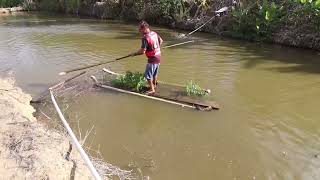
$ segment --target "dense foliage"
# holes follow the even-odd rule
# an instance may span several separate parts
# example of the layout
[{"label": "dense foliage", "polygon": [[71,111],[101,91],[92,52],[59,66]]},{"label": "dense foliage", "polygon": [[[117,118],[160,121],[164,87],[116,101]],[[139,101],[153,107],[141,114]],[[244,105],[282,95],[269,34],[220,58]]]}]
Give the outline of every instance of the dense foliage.
[{"label": "dense foliage", "polygon": [[234,8],[232,12],[233,22],[233,27],[232,31],[234,36],[250,40],[264,40],[270,36],[272,32],[276,27],[279,23],[283,14],[283,6],[279,5],[274,2],[270,2],[266,0],[261,1],[252,1],[245,5],[241,5],[239,8]]},{"label": "dense foliage", "polygon": [[146,86],[147,88],[147,82],[145,79],[143,74],[138,72],[133,73],[133,72],[128,71],[125,75],[120,75],[118,76],[110,82],[116,87],[126,89],[138,92],[141,92]]},{"label": "dense foliage", "polygon": [[[320,49],[319,37],[320,25],[320,0],[219,0],[221,1],[213,0],[29,0],[34,1],[39,9],[47,11],[55,11],[99,17],[108,19],[121,19],[135,21],[143,19],[152,24],[161,24],[193,31],[211,17],[216,15],[213,13],[223,7],[228,7],[228,11],[221,16],[216,18],[201,29],[205,31],[233,37],[255,41],[268,41],[309,48]],[[5,1],[11,1],[9,0],[0,0],[0,2]],[[20,1],[18,0],[10,0],[13,1]]]},{"label": "dense foliage", "polygon": [[186,92],[188,96],[202,96],[207,95],[207,91],[200,87],[198,84],[191,80],[191,81],[188,82],[186,86]]},{"label": "dense foliage", "polygon": [[257,0],[259,1],[252,0],[248,0],[245,4],[241,4],[237,7],[234,7],[232,11],[232,25],[231,36],[237,37],[249,40],[257,40],[261,41],[268,40],[272,37],[272,34],[284,24],[292,23],[290,25],[301,25],[302,21],[308,21],[304,23],[310,24],[314,28],[319,28],[320,10],[320,0],[299,0],[279,1]]},{"label": "dense foliage", "polygon": [[14,7],[22,4],[23,0],[0,0],[0,7]]},{"label": "dense foliage", "polygon": [[37,0],[37,4],[41,10],[57,12],[63,12],[75,14],[78,14],[79,9],[81,5],[81,2],[85,2],[86,1],[76,0]]},{"label": "dense foliage", "polygon": [[293,3],[298,4],[297,8],[295,8],[290,14],[289,11],[288,11],[286,20],[291,23],[299,24],[305,27],[304,29],[308,30],[309,31],[315,31],[319,32],[320,30],[320,0],[293,0],[289,2]]},{"label": "dense foliage", "polygon": [[122,9],[121,13],[120,11],[120,16],[124,18],[129,18],[130,20],[143,19],[144,19],[150,22],[164,22],[168,23],[172,22],[177,19],[181,19],[185,14],[185,0],[120,0],[120,9]]}]

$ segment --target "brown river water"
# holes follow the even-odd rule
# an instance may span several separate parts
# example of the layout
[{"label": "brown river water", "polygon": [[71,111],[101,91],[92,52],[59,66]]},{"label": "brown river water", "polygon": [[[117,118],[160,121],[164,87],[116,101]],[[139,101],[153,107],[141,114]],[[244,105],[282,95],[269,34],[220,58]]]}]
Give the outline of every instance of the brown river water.
[{"label": "brown river water", "polygon": [[[150,100],[107,91],[92,91],[83,95],[74,103],[69,103],[68,117],[77,117],[84,132],[94,125],[94,136],[90,137],[91,148],[98,149],[106,161],[124,168],[132,168],[139,172],[141,177],[159,180],[197,179],[206,180],[216,179],[221,180],[257,179],[262,180],[286,179],[299,180],[320,180],[320,123],[319,119],[320,95],[320,53],[312,51],[266,44],[259,44],[223,38],[203,33],[197,33],[193,35],[194,43],[164,50],[160,73],[160,80],[169,82],[183,84],[190,80],[194,80],[204,87],[209,88],[214,92],[209,98],[221,105],[220,111],[200,112]],[[135,24],[54,15],[34,14],[23,14],[15,16],[0,16],[0,71],[2,75],[11,71],[19,86],[35,97],[51,85],[62,80],[57,74],[64,70],[112,59],[126,54],[140,47],[140,41]],[[146,60],[141,56],[107,65],[116,72],[135,71],[143,71]],[[168,45],[183,41],[177,38],[178,31],[159,27],[154,27]]]}]

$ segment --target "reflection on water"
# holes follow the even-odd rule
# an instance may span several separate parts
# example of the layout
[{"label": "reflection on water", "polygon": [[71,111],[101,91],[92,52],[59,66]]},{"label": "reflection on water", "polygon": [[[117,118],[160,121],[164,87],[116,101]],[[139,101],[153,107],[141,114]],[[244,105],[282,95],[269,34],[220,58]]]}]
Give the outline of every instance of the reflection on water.
[{"label": "reflection on water", "polygon": [[[105,91],[91,92],[71,103],[67,113],[71,119],[79,119],[82,130],[90,129],[93,124],[97,133],[89,140],[93,147],[99,148],[105,159],[119,166],[133,168],[144,176],[149,176],[153,179],[320,179],[319,138],[320,134],[318,118],[318,107],[320,107],[320,69],[320,55],[316,52],[273,45],[257,44],[221,38],[206,34],[196,34],[196,43],[164,50],[160,76],[161,80],[176,83],[184,84],[189,80],[195,80],[205,87],[212,89],[214,93],[210,98],[216,101],[222,106],[221,110],[208,113],[197,112],[122,94]],[[67,69],[107,60],[124,55],[140,47],[139,36],[134,25],[111,21],[33,14],[24,15],[0,17],[0,73],[4,74],[11,71],[17,79],[17,83],[34,96],[38,94],[60,79],[58,73]],[[132,71],[144,71],[145,57],[137,57],[107,65],[116,72]],[[155,28],[168,44],[181,41],[177,37],[177,32],[159,27]]]}]

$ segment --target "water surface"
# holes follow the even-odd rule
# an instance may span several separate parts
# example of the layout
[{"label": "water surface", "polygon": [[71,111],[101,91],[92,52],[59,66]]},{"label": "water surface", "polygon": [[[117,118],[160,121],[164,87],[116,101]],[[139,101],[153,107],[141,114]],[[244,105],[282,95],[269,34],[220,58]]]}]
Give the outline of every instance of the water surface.
[{"label": "water surface", "polygon": [[[152,179],[219,179],[223,180],[232,179],[320,179],[320,160],[317,156],[320,146],[319,140],[320,132],[319,112],[320,102],[320,56],[318,52],[272,45],[250,43],[222,38],[206,34],[196,33],[194,39],[198,42],[178,47],[164,50],[160,76],[161,80],[174,83],[184,84],[189,80],[194,80],[204,87],[212,89],[214,94],[208,98],[221,104],[221,110],[212,112],[199,112],[145,99],[107,91],[94,91],[83,95],[73,102],[69,102],[68,116],[73,126],[75,119],[80,120],[80,125],[84,132],[95,125],[95,134],[90,139],[91,147],[99,150],[107,161],[122,167],[133,167],[141,170],[143,176],[148,176]],[[61,80],[57,73],[63,70],[112,59],[126,54],[139,48],[140,41],[136,26],[119,22],[38,14],[24,14],[20,15],[0,17],[0,74],[12,72],[18,83],[23,89],[35,97],[51,85]],[[135,71],[143,71],[146,59],[142,56],[107,65],[116,72]],[[176,31],[164,28],[154,27],[168,45],[179,41]]]}]

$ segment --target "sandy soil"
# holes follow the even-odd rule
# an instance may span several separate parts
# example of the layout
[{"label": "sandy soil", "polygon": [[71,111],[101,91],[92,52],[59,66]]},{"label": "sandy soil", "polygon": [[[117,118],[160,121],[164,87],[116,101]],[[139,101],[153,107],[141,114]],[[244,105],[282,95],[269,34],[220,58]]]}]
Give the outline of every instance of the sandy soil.
[{"label": "sandy soil", "polygon": [[89,172],[76,150],[72,150],[69,158],[65,158],[69,148],[69,140],[66,135],[59,133],[52,129],[48,130],[40,123],[38,123],[32,114],[35,110],[29,103],[31,99],[31,96],[27,95],[19,88],[14,86],[14,81],[10,79],[0,79],[0,163],[0,169],[1,179],[90,179],[91,176]]}]

